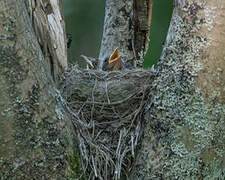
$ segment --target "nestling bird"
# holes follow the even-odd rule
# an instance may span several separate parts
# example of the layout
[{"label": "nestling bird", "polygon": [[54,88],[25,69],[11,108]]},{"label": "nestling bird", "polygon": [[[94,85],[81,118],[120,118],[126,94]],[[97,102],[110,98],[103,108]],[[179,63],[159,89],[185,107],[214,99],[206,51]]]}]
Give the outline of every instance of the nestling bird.
[{"label": "nestling bird", "polygon": [[108,66],[107,71],[115,71],[122,70],[123,68],[123,64],[122,57],[119,55],[118,48],[116,48],[112,55],[110,57],[108,61]]},{"label": "nestling bird", "polygon": [[[122,62],[122,58],[119,54],[118,49],[117,47],[110,57],[105,59],[103,63],[103,67],[102,70],[105,71],[115,71],[122,70],[124,65],[123,60]],[[80,56],[85,60],[85,61],[87,65],[87,69],[91,70],[96,69],[97,69],[98,65],[98,60],[94,59],[96,58],[87,57],[83,55]]]},{"label": "nestling bird", "polygon": [[97,69],[98,65],[98,62],[95,58],[89,57],[82,55],[80,56],[84,59],[82,60],[85,60],[86,65],[86,69],[88,70],[92,70]]}]

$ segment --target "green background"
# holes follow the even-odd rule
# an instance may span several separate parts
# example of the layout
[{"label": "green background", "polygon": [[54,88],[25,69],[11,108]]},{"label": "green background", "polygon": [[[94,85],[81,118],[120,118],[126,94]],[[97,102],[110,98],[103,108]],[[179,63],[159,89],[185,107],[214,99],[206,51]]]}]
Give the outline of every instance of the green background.
[{"label": "green background", "polygon": [[[71,48],[68,50],[68,54],[69,62],[82,64],[80,61],[80,55],[83,54],[87,56],[94,57],[98,57],[98,55],[100,48],[102,33],[103,29],[105,5],[105,0],[63,0],[64,13],[66,22],[66,32],[71,33],[73,37]],[[162,50],[163,44],[165,40],[168,28],[171,17],[173,5],[173,0],[153,0],[153,10],[151,26],[150,31],[150,42],[148,51],[146,57],[145,55],[144,67],[149,67],[156,63],[160,56]]]}]

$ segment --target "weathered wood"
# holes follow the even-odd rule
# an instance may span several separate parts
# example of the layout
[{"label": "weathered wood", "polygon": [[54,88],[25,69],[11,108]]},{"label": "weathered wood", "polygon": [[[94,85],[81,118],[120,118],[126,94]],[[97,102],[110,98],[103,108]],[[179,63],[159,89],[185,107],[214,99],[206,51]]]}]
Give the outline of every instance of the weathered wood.
[{"label": "weathered wood", "polygon": [[29,12],[33,27],[39,43],[42,49],[47,66],[48,71],[51,73],[52,77],[55,81],[57,83],[61,74],[67,69],[67,52],[66,41],[65,24],[63,17],[61,1],[59,0],[37,0],[39,1],[33,0],[28,1]]},{"label": "weathered wood", "polygon": [[152,7],[153,3],[152,0],[135,0],[134,3],[134,41],[133,39],[135,56],[136,57],[135,66],[142,67],[142,64],[144,60],[144,57],[147,51],[149,43],[149,37],[151,20],[152,12]]}]

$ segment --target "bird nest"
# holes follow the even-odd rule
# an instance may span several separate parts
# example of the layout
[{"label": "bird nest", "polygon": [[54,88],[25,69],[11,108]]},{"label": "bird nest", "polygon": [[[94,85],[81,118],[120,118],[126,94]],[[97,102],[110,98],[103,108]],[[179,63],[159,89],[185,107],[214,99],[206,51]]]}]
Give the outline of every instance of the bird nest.
[{"label": "bird nest", "polygon": [[66,99],[71,117],[72,117],[76,133],[76,139],[78,142],[80,154],[82,161],[82,166],[86,173],[85,177],[90,176],[87,178],[94,179],[96,177],[99,179],[119,179],[128,176],[130,169],[131,171],[133,161],[141,139],[143,132],[144,115],[153,77],[152,72],[140,69],[132,70],[105,72],[106,71],[82,70],[74,66],[70,71],[66,72],[62,78],[60,86],[63,97]]}]

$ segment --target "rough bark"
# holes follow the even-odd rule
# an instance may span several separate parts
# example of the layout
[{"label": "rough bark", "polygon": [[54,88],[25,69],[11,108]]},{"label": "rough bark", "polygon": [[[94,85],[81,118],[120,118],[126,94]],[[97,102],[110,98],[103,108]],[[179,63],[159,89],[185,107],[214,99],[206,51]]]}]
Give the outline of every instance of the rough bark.
[{"label": "rough bark", "polygon": [[54,81],[57,83],[61,74],[67,69],[67,49],[66,44],[65,27],[65,23],[63,17],[61,1],[59,0],[28,0],[27,5],[29,9],[29,13],[35,33],[38,38],[38,41],[42,49],[46,63],[48,71],[51,72],[51,75]]},{"label": "rough bark", "polygon": [[145,136],[142,143],[142,147],[138,155],[132,175],[129,179],[221,179],[225,179],[225,130],[224,77],[225,68],[224,63],[224,56],[225,38],[224,34],[225,28],[224,24],[225,20],[224,12],[225,2],[222,0],[211,1],[195,0],[176,0],[172,19],[163,53],[156,69],[156,77],[153,82],[153,87],[151,91],[151,100],[149,112],[145,116],[146,123]]},{"label": "rough bark", "polygon": [[152,0],[134,0],[128,1],[124,0],[120,1],[114,0],[106,0],[105,14],[105,18],[103,34],[100,52],[99,57],[99,69],[102,69],[104,59],[108,58],[113,52],[116,48],[119,48],[119,52],[125,62],[131,65],[136,67],[138,64],[139,68],[142,65],[143,59],[147,49],[149,41],[149,32],[151,16],[152,4]]},{"label": "rough bark", "polygon": [[61,105],[62,102],[60,94],[54,87],[52,79],[48,74],[42,52],[32,28],[25,4],[24,0],[1,0],[0,4],[0,87],[1,91],[0,96],[0,179],[4,180],[13,179],[23,180],[28,179],[64,179],[70,175],[70,166],[68,160],[73,151],[72,132],[72,126]]},{"label": "rough bark", "polygon": [[[223,0],[212,1],[194,0],[176,0],[174,12],[162,57],[157,66],[153,83],[149,83],[151,88],[148,102],[144,109],[145,128],[142,145],[136,159],[129,179],[224,179],[225,169],[224,165],[225,153],[225,130],[224,80],[223,51],[225,40],[223,35],[225,18],[223,14],[225,5]],[[72,162],[77,165],[77,157],[69,158],[73,147],[71,132],[71,124],[59,103],[63,103],[59,93],[54,89],[52,80],[46,73],[46,65],[40,47],[32,30],[26,8],[22,0],[5,0],[0,2],[0,49],[0,87],[1,91],[0,100],[0,142],[1,146],[0,151],[0,179],[64,179],[68,176],[79,177],[81,173],[79,167],[75,166],[78,174],[71,173],[71,164],[67,161],[73,158]],[[136,89],[140,93],[138,87],[145,84],[141,82],[152,74],[148,72],[144,74],[140,72],[126,77],[127,71],[121,72],[112,72],[112,78],[107,71],[97,77],[99,72],[87,74],[80,73],[67,91],[77,100],[89,103],[88,109],[95,107],[96,101],[88,102],[94,98],[106,107],[104,103],[121,100],[120,91],[123,90],[122,98],[133,95],[125,91],[131,92]],[[117,37],[128,40],[129,35],[134,39],[134,33],[128,34],[131,32],[127,24],[122,17],[125,26],[119,30],[129,31],[125,35],[121,32],[114,34],[115,38],[108,38],[107,48],[103,58],[110,55],[119,42],[125,57],[134,56],[133,50],[135,46],[128,52],[126,46]],[[107,1],[109,9],[118,5],[123,10],[109,11],[123,14],[136,6],[127,4],[124,8],[122,4]],[[93,140],[98,139],[101,134],[92,130],[91,135]],[[119,114],[123,114],[123,109],[121,105]],[[108,33],[106,25],[104,31]],[[103,37],[103,43],[107,40]],[[143,124],[143,119],[139,119]],[[145,13],[144,17],[148,18]],[[98,90],[94,91],[97,86]]]}]

